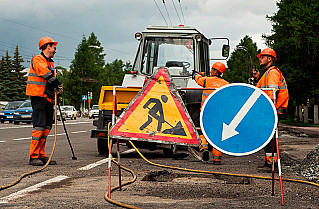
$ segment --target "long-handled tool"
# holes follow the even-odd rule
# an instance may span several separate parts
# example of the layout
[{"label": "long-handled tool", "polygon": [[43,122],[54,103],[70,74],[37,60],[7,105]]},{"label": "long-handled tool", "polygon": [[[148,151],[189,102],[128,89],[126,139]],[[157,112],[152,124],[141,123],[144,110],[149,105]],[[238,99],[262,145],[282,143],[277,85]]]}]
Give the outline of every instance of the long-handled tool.
[{"label": "long-handled tool", "polygon": [[72,158],[73,160],[77,160],[77,157],[75,156],[73,148],[68,135],[64,121],[64,120],[61,109],[59,103],[58,106],[61,118],[65,133],[66,133],[67,139],[72,152],[72,156],[73,154]]}]

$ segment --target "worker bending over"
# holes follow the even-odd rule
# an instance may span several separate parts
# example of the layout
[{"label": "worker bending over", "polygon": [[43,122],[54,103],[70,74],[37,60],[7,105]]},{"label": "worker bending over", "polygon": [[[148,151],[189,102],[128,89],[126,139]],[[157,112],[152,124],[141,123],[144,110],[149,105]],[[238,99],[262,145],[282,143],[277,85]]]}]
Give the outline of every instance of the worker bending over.
[{"label": "worker bending over", "polygon": [[[260,73],[257,68],[253,70],[253,76],[256,81],[258,81],[256,87],[261,88],[274,88],[276,92],[274,96],[272,90],[263,90],[270,98],[270,99],[274,101],[275,106],[277,110],[278,118],[278,122],[281,117],[283,113],[283,110],[287,108],[288,104],[289,97],[287,85],[285,79],[282,74],[280,70],[275,66],[275,61],[277,60],[275,51],[270,48],[266,48],[259,54],[256,56],[259,58],[260,66],[266,70],[264,74],[260,79]],[[264,167],[268,167],[271,168],[272,162],[272,143],[270,142],[264,147],[265,155],[264,160],[265,162]],[[277,153],[274,153],[274,163],[277,163],[278,159],[277,157]],[[274,149],[276,152],[276,142]]]},{"label": "worker bending over", "polygon": [[[225,80],[221,78],[222,74],[224,74],[226,70],[226,68],[224,64],[220,62],[215,62],[217,63],[214,63],[210,72],[210,77],[204,76],[206,77],[202,77],[198,72],[194,71],[193,72],[192,78],[196,81],[197,84],[205,88],[212,88],[216,89],[228,84],[230,83]],[[208,161],[209,159],[208,143],[201,131],[199,131],[201,142],[200,146],[199,147],[200,152],[202,152],[202,157],[204,161]],[[212,155],[213,153],[213,160],[214,164],[221,164],[222,153],[217,150],[217,149],[213,148]],[[208,97],[214,90],[204,90],[202,95],[202,99],[201,106],[202,107],[205,101]]]},{"label": "worker bending over", "polygon": [[[30,158],[29,163],[30,165],[39,166],[46,164],[49,158],[46,156],[45,149],[46,140],[52,127],[53,119],[53,112],[54,90],[59,88],[59,94],[62,94],[63,90],[62,84],[56,77],[54,69],[54,63],[52,59],[56,52],[56,46],[58,43],[53,41],[53,39],[49,37],[44,37],[39,40],[39,50],[42,50],[41,54],[34,56],[31,61],[30,70],[28,76],[26,91],[26,95],[30,96],[33,112],[32,116],[33,128],[29,154]],[[57,163],[51,159],[50,164],[51,166]]]}]

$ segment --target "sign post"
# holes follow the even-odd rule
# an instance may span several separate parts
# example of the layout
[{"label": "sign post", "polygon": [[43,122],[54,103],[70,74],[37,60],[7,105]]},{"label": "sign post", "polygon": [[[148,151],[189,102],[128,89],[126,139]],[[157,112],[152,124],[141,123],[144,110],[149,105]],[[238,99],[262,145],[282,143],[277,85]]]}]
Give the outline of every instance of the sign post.
[{"label": "sign post", "polygon": [[[226,154],[236,156],[243,156],[252,154],[260,150],[268,144],[273,138],[276,132],[276,140],[278,160],[278,165],[282,204],[284,205],[279,152],[278,135],[278,130],[277,126],[278,120],[277,112],[273,102],[262,90],[251,85],[245,84],[229,84],[218,89],[208,96],[203,105],[200,116],[200,125],[203,133],[208,142],[215,148]],[[274,180],[274,164],[273,160],[273,182]]]},{"label": "sign post", "polygon": [[83,109],[82,113],[86,112],[84,111],[85,109],[85,102],[87,99],[87,95],[82,95],[82,100],[84,103]]}]

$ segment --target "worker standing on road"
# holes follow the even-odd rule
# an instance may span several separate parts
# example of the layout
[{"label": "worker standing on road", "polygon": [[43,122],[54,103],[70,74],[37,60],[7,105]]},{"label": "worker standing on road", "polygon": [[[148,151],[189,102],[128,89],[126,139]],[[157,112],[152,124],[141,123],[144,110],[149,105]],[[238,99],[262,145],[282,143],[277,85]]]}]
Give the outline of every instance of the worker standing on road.
[{"label": "worker standing on road", "polygon": [[[274,100],[277,111],[278,116],[278,120],[280,119],[283,113],[283,110],[287,108],[288,104],[289,97],[287,85],[285,79],[282,74],[280,70],[275,66],[275,61],[277,60],[275,51],[270,48],[266,48],[259,54],[256,56],[259,58],[260,66],[266,70],[264,74],[260,79],[260,73],[257,68],[253,70],[253,76],[255,80],[258,80],[256,87],[261,88],[275,88],[276,94],[274,99],[272,90],[263,90],[270,98],[272,100]],[[264,161],[265,161],[264,167],[272,167],[272,144],[271,142],[266,145],[264,149],[265,153]],[[274,153],[274,163],[277,163],[278,159],[277,157],[277,153]],[[276,143],[274,149],[276,151]]]},{"label": "worker standing on road", "polygon": [[[34,56],[31,61],[30,70],[28,76],[26,91],[26,95],[30,96],[33,112],[32,116],[33,127],[29,154],[30,158],[29,165],[40,166],[46,164],[49,158],[45,155],[45,146],[47,137],[51,129],[53,121],[53,111],[54,89],[59,89],[58,94],[62,94],[63,90],[62,83],[57,79],[55,75],[53,58],[56,52],[56,45],[59,44],[49,37],[44,37],[39,40],[39,50],[42,50],[41,54]],[[51,166],[57,163],[51,159],[50,164]]]},{"label": "worker standing on road", "polygon": [[[205,88],[214,88],[216,89],[228,84],[230,83],[223,79],[222,79],[221,75],[225,73],[226,69],[225,65],[224,64],[220,62],[215,62],[217,63],[214,63],[210,72],[210,77],[202,77],[198,72],[194,71],[192,76],[194,80],[195,80],[197,84]],[[203,154],[202,155],[204,161],[208,161],[209,159],[208,143],[201,131],[200,130],[200,135],[201,143],[199,149]],[[222,153],[217,150],[217,149],[213,148],[213,160],[214,164],[221,164]],[[214,90],[204,90],[202,95],[202,99],[201,106],[202,106],[207,98]]]}]

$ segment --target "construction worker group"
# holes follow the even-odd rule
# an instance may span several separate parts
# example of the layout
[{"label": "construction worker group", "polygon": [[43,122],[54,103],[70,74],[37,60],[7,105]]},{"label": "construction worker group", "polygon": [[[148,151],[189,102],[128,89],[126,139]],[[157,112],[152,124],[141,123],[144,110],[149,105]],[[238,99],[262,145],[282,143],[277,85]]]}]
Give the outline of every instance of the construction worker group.
[{"label": "construction worker group", "polygon": [[[32,137],[29,153],[30,160],[28,164],[38,166],[46,164],[48,160],[45,151],[46,140],[52,127],[53,121],[53,106],[55,91],[60,95],[63,91],[63,85],[56,77],[56,73],[54,69],[54,63],[52,59],[56,52],[56,47],[58,43],[49,37],[42,37],[39,42],[39,50],[41,50],[41,54],[37,55],[32,58],[27,83],[26,93],[30,98],[33,110],[33,116],[32,120],[33,124]],[[257,83],[256,87],[261,88],[274,88],[276,93],[273,96],[273,91],[267,90],[263,90],[275,103],[279,118],[283,114],[283,110],[287,108],[289,97],[286,81],[281,72],[274,64],[277,59],[275,51],[267,47],[258,55],[260,66],[264,68],[265,72],[262,78],[258,69],[253,69],[253,75],[254,83]],[[202,106],[210,94],[215,90],[230,83],[221,77],[227,71],[225,66],[222,62],[217,62],[212,65],[210,72],[210,77],[203,77],[199,72],[193,71],[192,77],[199,85],[206,89],[203,91],[201,105]],[[199,130],[200,140],[199,150],[202,154],[202,158],[205,162],[209,160],[209,145],[202,132]],[[264,166],[269,167],[272,165],[272,143],[270,142],[265,148]],[[221,164],[222,153],[212,146],[212,156],[214,164]],[[53,165],[57,163],[51,159],[50,164]],[[278,161],[275,153],[274,164]]]},{"label": "construction worker group", "polygon": [[[288,105],[289,96],[288,91],[287,84],[280,70],[275,66],[275,62],[277,59],[276,54],[274,50],[270,48],[266,48],[259,54],[257,56],[259,59],[260,66],[264,68],[265,72],[263,76],[260,79],[260,73],[258,69],[253,68],[253,83],[256,83],[256,87],[260,88],[268,95],[270,99],[274,101],[274,104],[277,110],[278,118],[280,119],[284,109],[286,109]],[[224,64],[220,62],[215,62],[212,66],[210,73],[210,77],[204,77],[194,70],[192,76],[196,83],[204,88],[210,88],[213,90],[204,90],[202,96],[202,100],[201,107],[205,101],[210,94],[215,90],[230,83],[220,77],[225,73],[226,69]],[[199,131],[200,139],[200,143],[199,150],[202,154],[203,161],[208,161],[209,159],[208,143],[201,131]],[[273,142],[269,142],[264,148],[265,154],[263,167],[271,168],[272,164],[272,152],[273,148],[272,146]],[[212,149],[213,163],[216,164],[221,164],[222,153],[213,147]],[[263,90],[263,88],[271,88],[275,89],[275,96],[272,90]],[[274,154],[274,164],[278,161],[276,152]],[[274,150],[276,150],[276,146],[274,142]]]}]

